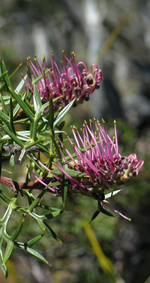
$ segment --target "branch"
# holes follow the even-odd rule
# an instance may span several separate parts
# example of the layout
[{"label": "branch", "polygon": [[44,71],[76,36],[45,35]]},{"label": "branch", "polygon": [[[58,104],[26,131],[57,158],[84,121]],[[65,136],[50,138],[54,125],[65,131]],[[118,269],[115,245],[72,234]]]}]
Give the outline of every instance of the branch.
[{"label": "branch", "polygon": [[[11,154],[20,153],[22,149],[22,147],[17,144],[14,145],[12,144],[8,145],[3,145],[2,150],[2,154]],[[29,152],[27,153],[38,152],[43,150],[39,148],[40,147],[33,145],[35,146],[32,146],[25,151]]]},{"label": "branch", "polygon": [[[0,183],[4,184],[5,185],[9,188],[16,194],[18,194],[19,191],[23,197],[23,191],[21,190],[25,189],[29,189],[31,190],[35,189],[42,190],[44,187],[44,185],[42,184],[37,180],[27,183],[25,182],[19,182],[13,181],[11,178],[3,177],[1,175],[0,179]],[[48,184],[50,182],[50,178],[47,178],[43,181]],[[43,176],[39,179],[43,180],[44,177]]]}]

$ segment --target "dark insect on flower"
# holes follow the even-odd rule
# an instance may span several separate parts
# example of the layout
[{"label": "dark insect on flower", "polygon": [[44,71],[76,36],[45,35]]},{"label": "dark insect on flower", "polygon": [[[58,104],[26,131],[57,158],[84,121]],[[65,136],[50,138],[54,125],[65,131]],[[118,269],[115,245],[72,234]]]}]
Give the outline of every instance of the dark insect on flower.
[{"label": "dark insect on flower", "polygon": [[[86,66],[84,62],[75,63],[75,55],[73,52],[69,60],[63,51],[63,61],[61,62],[62,68],[62,73],[60,70],[54,59],[54,55],[52,53],[51,60],[51,67],[50,69],[47,67],[45,57],[44,57],[42,65],[35,57],[35,63],[32,62],[31,59],[28,59],[28,63],[29,69],[35,79],[40,78],[36,84],[43,103],[48,101],[50,95],[53,99],[55,98],[59,98],[54,104],[55,109],[60,110],[70,102],[75,99],[74,106],[84,101],[88,101],[90,97],[94,90],[99,88],[102,78],[102,71],[98,69],[97,65],[93,64],[91,66],[91,73],[89,73]],[[26,90],[29,88],[34,93],[34,87],[32,81],[29,76],[29,82],[26,81],[25,86]]]}]

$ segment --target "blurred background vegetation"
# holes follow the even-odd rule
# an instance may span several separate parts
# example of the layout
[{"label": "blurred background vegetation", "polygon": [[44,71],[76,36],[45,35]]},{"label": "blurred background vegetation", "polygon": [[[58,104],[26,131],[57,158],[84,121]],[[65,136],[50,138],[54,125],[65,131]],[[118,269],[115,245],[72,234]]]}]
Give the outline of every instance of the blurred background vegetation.
[{"label": "blurred background vegetation", "polygon": [[[4,60],[10,74],[22,61],[23,65],[18,75],[13,80],[14,88],[21,79],[20,72],[26,73],[26,59],[29,55],[32,59],[36,53],[40,61],[45,54],[48,65],[50,62],[50,54],[53,49],[58,65],[61,58],[61,51],[65,49],[67,57],[73,50],[77,55],[76,60],[85,62],[89,68],[91,63],[96,63],[103,72],[103,79],[100,90],[95,91],[89,102],[74,108],[66,118],[66,130],[73,122],[77,126],[81,126],[84,120],[93,117],[98,119],[105,118],[110,135],[112,133],[113,119],[117,120],[120,151],[124,155],[136,152],[139,159],[145,159],[145,164],[138,177],[129,181],[121,193],[117,195],[110,201],[113,206],[132,219],[132,223],[118,217],[110,218],[100,214],[89,226],[89,222],[96,209],[95,201],[82,196],[68,201],[66,212],[51,222],[52,229],[57,232],[62,241],[63,245],[46,236],[37,244],[37,248],[47,259],[52,264],[51,268],[26,253],[16,249],[8,263],[9,275],[7,283],[23,283],[27,282],[38,283],[82,283],[112,282],[121,283],[150,283],[150,265],[150,191],[149,187],[150,175],[150,67],[150,0],[128,0],[124,1],[118,0],[50,0],[1,0],[0,7],[0,59]],[[24,240],[30,239],[38,228],[29,220]],[[61,200],[52,196],[49,201],[52,206],[61,206]],[[0,283],[7,282],[0,272]],[[0,218],[3,214],[4,208],[0,203]],[[10,230],[17,220],[14,214],[14,223],[10,223]],[[96,239],[91,237],[93,232],[100,245],[96,245]]]}]

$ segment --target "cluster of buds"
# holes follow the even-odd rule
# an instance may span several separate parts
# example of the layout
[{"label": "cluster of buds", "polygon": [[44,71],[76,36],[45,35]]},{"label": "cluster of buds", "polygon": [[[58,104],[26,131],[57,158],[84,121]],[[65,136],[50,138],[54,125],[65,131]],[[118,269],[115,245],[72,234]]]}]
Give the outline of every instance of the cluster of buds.
[{"label": "cluster of buds", "polygon": [[[52,99],[59,98],[58,100],[54,102],[54,106],[56,110],[60,110],[67,105],[71,101],[75,100],[74,105],[75,107],[78,103],[82,103],[84,100],[87,101],[95,89],[99,89],[102,78],[102,71],[98,69],[97,65],[93,64],[91,66],[91,73],[88,72],[87,67],[84,62],[75,63],[75,54],[71,52],[71,57],[69,60],[66,56],[63,51],[63,59],[61,63],[62,67],[62,73],[60,70],[54,59],[54,54],[51,55],[51,66],[50,70],[47,66],[45,58],[44,57],[42,65],[36,58],[34,64],[29,57],[28,61],[28,65],[31,72],[35,79],[42,76],[37,83],[37,88],[43,102],[48,102],[51,95]],[[26,81],[25,87],[26,89],[30,88],[31,91],[34,92],[34,87],[32,81],[29,76],[29,82]]]}]

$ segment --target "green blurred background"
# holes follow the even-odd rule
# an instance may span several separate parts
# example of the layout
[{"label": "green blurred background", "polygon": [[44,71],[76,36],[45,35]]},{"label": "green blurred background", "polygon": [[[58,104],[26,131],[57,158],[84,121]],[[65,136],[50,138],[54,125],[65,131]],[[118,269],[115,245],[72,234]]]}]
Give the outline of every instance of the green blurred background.
[{"label": "green blurred background", "polygon": [[[37,250],[41,252],[53,267],[49,267],[32,256],[16,249],[8,263],[9,276],[6,281],[0,272],[0,282],[17,283],[48,283],[92,283],[107,283],[111,282],[122,283],[150,283],[150,265],[150,203],[149,199],[150,195],[149,183],[150,177],[150,55],[150,2],[146,0],[128,0],[124,1],[118,0],[42,0],[1,0],[0,7],[0,59],[4,60],[10,73],[22,62],[23,66],[18,74],[13,80],[14,88],[21,79],[20,72],[26,73],[26,59],[29,55],[32,59],[36,53],[40,61],[45,54],[47,61],[50,65],[50,54],[53,49],[58,65],[61,58],[61,51],[65,49],[67,57],[72,50],[77,54],[76,60],[85,62],[89,68],[92,63],[96,63],[103,72],[103,79],[100,90],[95,91],[89,102],[72,109],[66,119],[66,130],[69,131],[69,127],[73,122],[77,126],[81,126],[84,120],[93,117],[106,120],[108,132],[112,135],[113,119],[117,120],[120,151],[124,156],[134,152],[138,153],[138,158],[146,161],[138,177],[132,179],[123,187],[123,191],[111,200],[111,205],[132,219],[132,223],[118,217],[110,218],[100,214],[89,226],[89,222],[96,209],[95,201],[82,196],[67,201],[66,212],[59,217],[52,220],[50,225],[62,240],[63,246],[46,235],[37,246]],[[37,226],[29,219],[26,235],[22,236],[24,240],[28,240],[38,232]],[[61,207],[61,199],[51,196],[49,200],[51,206]],[[11,230],[17,221],[17,215],[14,214],[10,229]],[[2,202],[0,208],[0,217],[5,213]],[[93,232],[98,241],[98,246],[95,238],[92,238]]]}]

